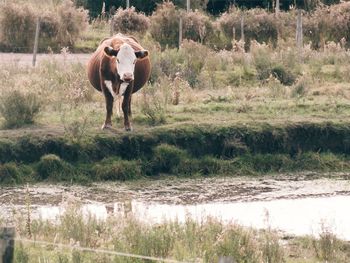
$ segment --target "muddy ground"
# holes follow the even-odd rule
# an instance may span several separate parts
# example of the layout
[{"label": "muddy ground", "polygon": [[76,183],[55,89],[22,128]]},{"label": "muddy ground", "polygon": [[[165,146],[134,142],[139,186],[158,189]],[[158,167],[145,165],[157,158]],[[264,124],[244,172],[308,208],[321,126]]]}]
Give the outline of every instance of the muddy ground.
[{"label": "muddy ground", "polygon": [[142,180],[134,182],[120,183],[115,182],[105,183],[96,183],[86,186],[55,184],[56,185],[44,184],[28,185],[28,195],[26,186],[14,187],[0,187],[0,206],[21,206],[26,204],[26,199],[29,195],[30,204],[34,206],[49,205],[58,205],[68,200],[72,200],[84,203],[98,202],[109,204],[131,200],[147,202],[154,202],[166,204],[201,204],[211,202],[233,202],[264,201],[280,199],[292,199],[310,197],[322,197],[338,195],[350,195],[350,173],[338,173],[321,174],[311,173],[286,174],[256,178],[247,177],[233,178],[180,179],[178,178],[168,178],[157,180]]}]

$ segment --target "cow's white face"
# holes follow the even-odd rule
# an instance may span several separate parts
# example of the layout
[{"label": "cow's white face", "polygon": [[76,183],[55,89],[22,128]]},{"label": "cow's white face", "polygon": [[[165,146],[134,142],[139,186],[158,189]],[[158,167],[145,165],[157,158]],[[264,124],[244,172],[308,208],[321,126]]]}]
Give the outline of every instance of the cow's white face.
[{"label": "cow's white face", "polygon": [[130,82],[134,80],[134,75],[135,65],[137,61],[138,58],[143,58],[147,56],[148,54],[148,50],[138,51],[136,53],[132,47],[129,44],[125,43],[120,46],[119,50],[115,50],[111,47],[106,47],[105,49],[105,53],[110,56],[115,56],[116,58],[116,68],[117,72],[120,77],[121,80],[125,82]]},{"label": "cow's white face", "polygon": [[117,71],[122,81],[129,82],[133,80],[134,78],[134,72],[135,66],[137,59],[135,52],[131,46],[125,43],[124,43],[120,48],[116,58],[116,65]]}]

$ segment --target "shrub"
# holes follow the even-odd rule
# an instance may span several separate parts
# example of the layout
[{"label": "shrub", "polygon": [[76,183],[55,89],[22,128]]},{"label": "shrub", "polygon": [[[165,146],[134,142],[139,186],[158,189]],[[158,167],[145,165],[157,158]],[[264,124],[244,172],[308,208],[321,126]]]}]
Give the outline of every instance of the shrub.
[{"label": "shrub", "polygon": [[296,79],[296,76],[283,65],[279,64],[272,67],[272,74],[284,85],[290,86],[293,85]]},{"label": "shrub", "polygon": [[234,226],[230,226],[229,228],[225,229],[218,240],[214,245],[218,255],[225,256],[229,256],[233,258],[239,262],[262,262],[261,258],[258,241],[256,237],[258,235],[251,230],[243,230],[242,228]]},{"label": "shrub", "polygon": [[29,5],[22,5],[11,3],[4,3],[0,5],[0,38],[1,44],[6,46],[16,51],[28,51],[26,50],[22,50],[22,48],[26,48],[33,47],[34,39],[36,15],[35,10]]},{"label": "shrub", "polygon": [[308,91],[308,86],[309,84],[307,79],[303,78],[301,78],[296,84],[293,88],[291,93],[291,97],[302,97],[306,95]]},{"label": "shrub", "polygon": [[1,98],[0,111],[1,115],[5,118],[5,126],[9,128],[20,127],[24,125],[33,123],[36,116],[39,112],[41,107],[41,104],[36,94],[32,93],[25,95],[20,92],[15,90],[5,95]]},{"label": "shrub", "polygon": [[154,148],[154,154],[152,162],[153,171],[156,173],[162,172],[163,173],[169,173],[174,171],[180,163],[182,159],[183,159],[187,156],[186,151],[180,149],[175,146],[166,144],[161,144]]},{"label": "shrub", "polygon": [[193,158],[190,159],[188,158],[181,160],[181,164],[180,164],[178,169],[178,173],[188,176],[198,175],[207,176],[220,175],[224,174],[227,175],[233,172],[232,167],[230,161],[223,160],[210,156],[205,156],[197,159]]},{"label": "shrub", "polygon": [[97,178],[101,180],[119,180],[123,181],[127,180],[140,178],[142,174],[141,167],[138,161],[131,161],[112,158],[107,158],[103,160],[98,164],[93,167],[94,174],[95,173]]},{"label": "shrub", "polygon": [[72,166],[63,160],[58,156],[53,154],[49,154],[42,156],[37,166],[37,172],[41,179],[52,179],[56,181],[64,180],[68,180],[72,178],[74,174],[74,170]]},{"label": "shrub", "polygon": [[88,25],[88,11],[81,8],[75,8],[74,3],[70,0],[64,0],[61,4],[57,6],[57,10],[53,11],[58,14],[60,25],[58,33],[56,37],[57,41],[60,45],[60,47],[69,46],[73,46],[75,42],[79,37],[82,31],[86,29]]},{"label": "shrub", "polygon": [[208,16],[196,10],[197,11],[187,12],[183,14],[183,37],[203,44],[207,42],[208,36],[212,35],[214,33],[214,29],[213,25]]},{"label": "shrub", "polygon": [[75,42],[78,38],[81,32],[85,30],[88,24],[88,18],[87,11],[81,8],[76,8],[71,0],[64,0],[59,4],[43,11],[42,9],[36,9],[29,3],[8,3],[0,5],[0,44],[8,50],[19,51],[31,51],[33,47],[37,18],[40,17],[40,33],[39,50],[47,50],[48,47],[56,51],[65,46],[73,46]]},{"label": "shrub", "polygon": [[258,80],[265,80],[269,78],[270,76],[273,63],[272,57],[271,56],[272,52],[267,45],[256,45],[252,46],[251,53],[254,60],[255,67],[257,72],[257,76]]},{"label": "shrub", "polygon": [[179,18],[179,13],[176,9],[175,5],[171,1],[166,1],[158,5],[156,9],[153,13],[151,17],[151,21],[150,32],[153,38],[161,44],[162,48],[167,47],[165,46],[174,47],[178,46]]},{"label": "shrub", "polygon": [[183,54],[184,59],[185,59],[181,69],[181,76],[189,83],[191,87],[195,87],[198,82],[198,78],[200,73],[204,66],[206,61],[203,58],[203,56],[209,56],[210,50],[205,46],[190,40],[191,41],[183,41],[180,52]]},{"label": "shrub", "polygon": [[137,32],[143,34],[147,31],[150,25],[150,21],[148,17],[147,17],[143,14],[136,12],[134,7],[130,7],[132,8],[124,9],[120,8],[117,10],[115,16],[114,14],[113,25],[114,31],[118,31],[122,33],[133,33]]},{"label": "shrub", "polygon": [[343,249],[341,240],[339,240],[330,227],[327,227],[323,224],[321,224],[321,231],[322,231],[319,235],[319,239],[314,239],[312,240],[312,244],[318,258],[323,261],[326,262],[344,262],[341,257],[341,250]]},{"label": "shrub", "polygon": [[265,10],[256,8],[257,9],[251,9],[246,11],[242,11],[236,8],[230,8],[227,12],[223,13],[218,20],[220,27],[227,38],[231,40],[233,39],[233,28],[237,29],[235,30],[235,39],[240,40],[242,35],[241,28],[241,18],[243,14],[244,20],[244,26],[245,48],[249,50],[250,42],[251,40],[255,40],[261,43],[263,42],[267,43],[271,42],[275,47],[278,39],[278,20],[274,18],[274,14],[268,14]]},{"label": "shrub", "polygon": [[163,77],[160,81],[161,84],[153,86],[150,85],[147,89],[143,89],[141,107],[141,113],[145,115],[147,119],[148,124],[153,126],[166,123],[167,98],[162,98],[159,93],[156,93],[156,87],[161,86],[162,82],[164,82]]},{"label": "shrub", "polygon": [[346,2],[328,7],[319,7],[305,20],[304,25],[304,32],[306,36],[310,39],[312,43],[314,48],[324,48],[325,43],[329,41],[341,42],[341,40],[345,38],[347,47],[349,47],[350,31],[350,18],[349,14],[350,10],[350,2]]},{"label": "shrub", "polygon": [[20,172],[15,163],[6,163],[4,164],[0,164],[0,184],[12,184],[21,183],[22,181],[20,177]]}]

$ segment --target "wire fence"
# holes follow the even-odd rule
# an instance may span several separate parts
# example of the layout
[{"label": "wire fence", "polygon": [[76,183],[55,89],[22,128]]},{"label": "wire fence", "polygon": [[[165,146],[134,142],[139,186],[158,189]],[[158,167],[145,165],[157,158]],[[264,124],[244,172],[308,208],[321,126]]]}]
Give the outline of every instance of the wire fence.
[{"label": "wire fence", "polygon": [[29,239],[13,239],[18,242],[29,243],[36,245],[49,246],[54,246],[60,248],[72,249],[85,252],[100,253],[116,256],[123,257],[133,258],[137,259],[150,260],[155,262],[176,263],[189,263],[189,261],[178,261],[178,260],[162,258],[149,256],[139,255],[130,253],[120,252],[110,250],[102,249],[95,249],[84,247],[67,245],[67,244],[54,243],[50,242],[33,240]]}]

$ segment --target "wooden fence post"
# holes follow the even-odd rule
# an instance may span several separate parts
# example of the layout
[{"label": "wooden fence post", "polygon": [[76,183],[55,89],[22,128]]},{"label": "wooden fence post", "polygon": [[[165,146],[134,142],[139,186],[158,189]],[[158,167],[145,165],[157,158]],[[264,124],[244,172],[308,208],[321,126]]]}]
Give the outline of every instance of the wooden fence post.
[{"label": "wooden fence post", "polygon": [[302,23],[302,11],[303,10],[299,9],[297,11],[297,20],[296,37],[296,42],[298,50],[300,51],[303,45],[303,40]]},{"label": "wooden fence post", "polygon": [[187,12],[190,12],[190,0],[187,0]]},{"label": "wooden fence post", "polygon": [[276,0],[275,13],[277,17],[280,11],[280,0]]},{"label": "wooden fence post", "polygon": [[242,13],[241,20],[241,41],[244,42],[244,37],[245,39],[244,34],[244,16]]},{"label": "wooden fence post", "polygon": [[180,49],[182,42],[182,29],[183,25],[182,16],[180,16],[179,25],[179,39],[178,37],[179,44],[178,42],[179,47],[178,48]]},{"label": "wooden fence post", "polygon": [[113,13],[111,18],[110,25],[110,36],[113,36],[114,34],[114,16]]},{"label": "wooden fence post", "polygon": [[0,263],[11,263],[13,262],[14,254],[14,244],[15,232],[15,228],[11,227],[3,227],[5,228],[0,228]]},{"label": "wooden fence post", "polygon": [[126,8],[127,10],[130,6],[130,4],[129,0],[126,0]]},{"label": "wooden fence post", "polygon": [[34,67],[36,63],[36,58],[38,47],[39,36],[40,28],[40,17],[37,18],[37,19],[35,35],[34,46],[33,51],[33,55],[32,66]]}]

